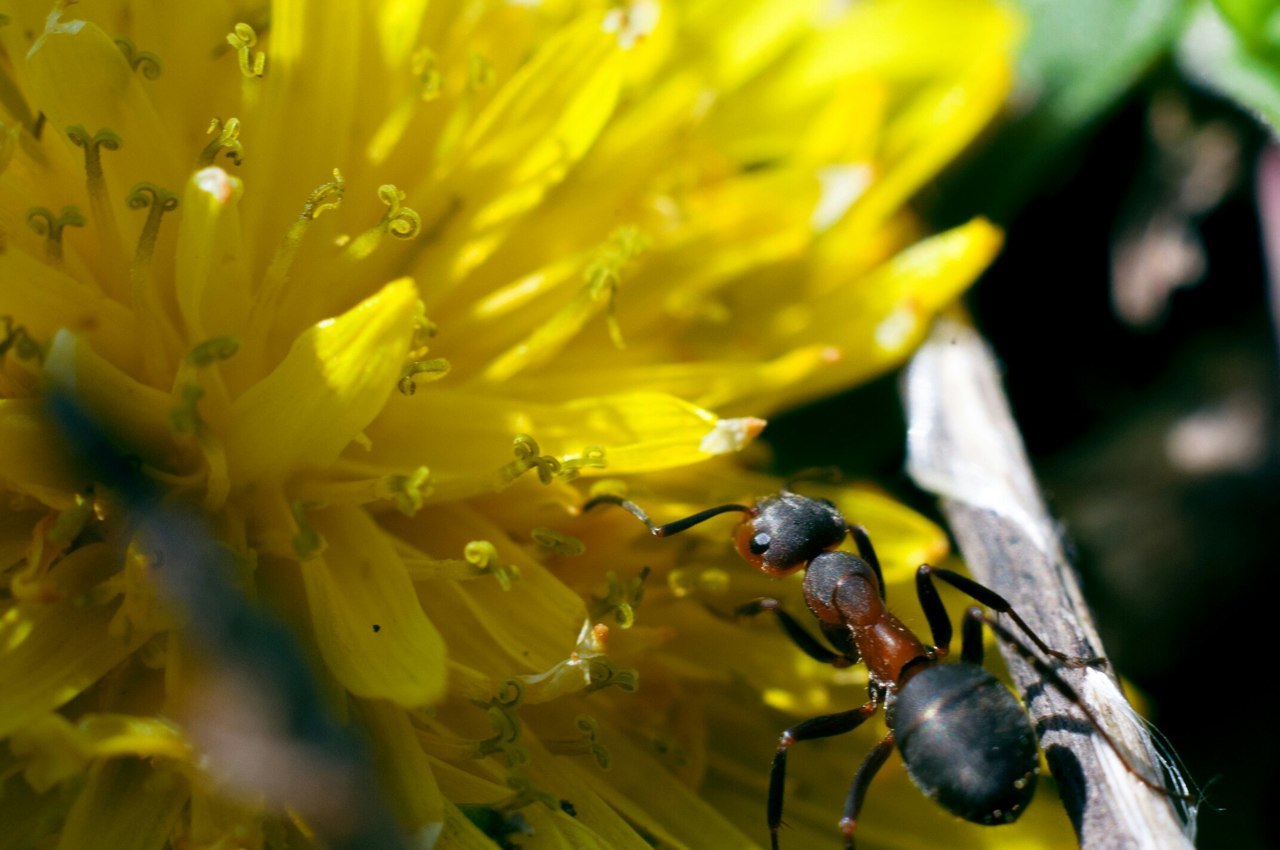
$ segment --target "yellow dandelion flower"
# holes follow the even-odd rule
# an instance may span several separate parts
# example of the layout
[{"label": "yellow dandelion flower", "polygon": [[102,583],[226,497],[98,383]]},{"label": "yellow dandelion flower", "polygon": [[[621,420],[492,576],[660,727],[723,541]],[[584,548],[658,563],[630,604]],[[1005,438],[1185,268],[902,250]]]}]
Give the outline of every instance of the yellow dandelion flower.
[{"label": "yellow dandelion flower", "polygon": [[[775,410],[840,389],[901,362],[929,322],[991,260],[1001,236],[983,220],[928,236],[904,205],[988,120],[1006,94],[1016,23],[996,2],[631,0],[145,3],[8,0],[0,5],[0,548],[0,847],[257,848],[344,846],[380,835],[386,846],[483,848],[512,839],[523,847],[752,847],[768,840],[762,817],[768,760],[778,731],[797,717],[857,703],[865,672],[828,670],[801,656],[770,623],[738,624],[725,614],[749,597],[798,594],[738,564],[714,523],[672,541],[653,541],[622,511],[580,512],[593,489],[626,490],[661,518],[778,489],[731,460]],[[1063,819],[1044,804],[1007,831],[958,825],[913,791],[893,761],[875,785],[860,837],[868,847],[1062,843]],[[788,846],[835,846],[839,799],[868,738],[797,754],[790,787]],[[829,487],[824,492],[876,537],[894,594],[918,562],[945,554],[941,531],[869,487]],[[354,730],[371,773],[336,771],[314,747],[331,729]],[[49,398],[66,400],[85,421],[68,446]],[[390,833],[357,822],[380,804],[390,812]]]}]

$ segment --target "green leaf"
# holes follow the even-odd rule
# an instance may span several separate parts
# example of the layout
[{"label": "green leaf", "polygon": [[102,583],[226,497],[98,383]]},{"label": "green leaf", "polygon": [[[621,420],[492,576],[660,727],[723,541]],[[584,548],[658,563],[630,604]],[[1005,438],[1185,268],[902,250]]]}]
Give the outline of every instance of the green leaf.
[{"label": "green leaf", "polygon": [[1065,151],[1117,104],[1155,63],[1171,50],[1183,24],[1187,3],[1182,0],[1023,0],[1018,4],[1029,21],[1029,34],[1019,61],[1018,86],[1012,102],[1013,115],[998,137],[943,189],[951,205],[940,212],[941,223],[947,224],[979,213],[1006,222],[1061,160]]},{"label": "green leaf", "polygon": [[1179,43],[1177,57],[1180,65],[1188,76],[1230,98],[1255,115],[1275,133],[1280,132],[1280,8],[1271,0],[1218,0],[1218,4],[1202,3],[1192,17]]}]

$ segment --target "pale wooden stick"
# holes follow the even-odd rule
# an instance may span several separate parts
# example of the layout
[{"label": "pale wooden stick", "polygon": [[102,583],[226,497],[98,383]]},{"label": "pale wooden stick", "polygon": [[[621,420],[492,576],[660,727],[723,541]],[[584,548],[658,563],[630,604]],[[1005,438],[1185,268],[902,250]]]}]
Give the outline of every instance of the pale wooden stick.
[{"label": "pale wooden stick", "polygon": [[[1043,502],[1003,391],[996,363],[982,338],[962,317],[941,317],[906,372],[903,389],[908,423],[908,471],[920,487],[937,494],[973,577],[1003,596],[1049,646],[1073,656],[1104,656],[1100,641],[1060,543],[1058,531]],[[1077,691],[1095,719],[1124,752],[1124,761],[1096,732],[1077,706],[1014,650],[1001,645],[1012,676],[1024,697],[1082,848],[1146,848],[1170,850],[1193,847],[1169,797],[1140,782],[1133,769],[1154,780],[1162,778],[1152,763],[1158,756],[1146,729],[1137,721],[1109,667],[1076,669],[1058,667],[1061,678]]]}]

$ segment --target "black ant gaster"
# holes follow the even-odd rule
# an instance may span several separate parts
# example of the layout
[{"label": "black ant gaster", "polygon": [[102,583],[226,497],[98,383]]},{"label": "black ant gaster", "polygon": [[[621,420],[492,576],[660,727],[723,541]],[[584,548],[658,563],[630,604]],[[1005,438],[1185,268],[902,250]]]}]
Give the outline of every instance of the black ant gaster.
[{"label": "black ant gaster", "polygon": [[[839,735],[855,729],[883,706],[889,732],[865,759],[852,782],[839,826],[847,849],[852,850],[859,813],[872,778],[897,746],[913,783],[954,815],[979,824],[996,825],[1017,821],[1034,794],[1039,766],[1037,741],[1030,721],[1014,694],[983,668],[982,623],[990,625],[1004,640],[1018,642],[1002,625],[973,606],[963,616],[961,662],[943,665],[937,662],[949,652],[953,626],[933,583],[935,576],[1010,620],[1043,654],[1073,668],[1098,663],[1103,659],[1071,657],[1049,648],[998,593],[951,570],[921,564],[916,573],[917,593],[933,637],[933,645],[925,645],[885,606],[883,574],[869,537],[860,526],[849,524],[832,502],[807,497],[785,490],[752,506],[732,504],[712,508],[665,525],[655,525],[638,505],[611,494],[590,499],[584,509],[603,503],[619,505],[644,522],[655,537],[677,534],[722,513],[739,512],[746,516],[734,535],[737,551],[749,564],[776,578],[804,569],[803,593],[821,632],[836,650],[827,648],[769,597],[740,607],[740,615],[773,611],[786,635],[808,656],[841,669],[862,660],[869,672],[869,700],[859,708],[806,720],[782,733],[772,764],[766,813],[773,849],[777,850],[788,751],[797,742]],[[853,538],[859,555],[835,549],[848,534]]]}]

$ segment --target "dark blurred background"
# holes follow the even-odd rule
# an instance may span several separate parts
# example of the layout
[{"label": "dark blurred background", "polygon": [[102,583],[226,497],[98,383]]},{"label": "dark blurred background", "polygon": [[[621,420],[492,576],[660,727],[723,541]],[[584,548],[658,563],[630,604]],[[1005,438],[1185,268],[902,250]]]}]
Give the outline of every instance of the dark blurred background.
[{"label": "dark blurred background", "polygon": [[[1206,794],[1197,845],[1205,850],[1280,846],[1280,826],[1265,814],[1280,785],[1269,692],[1277,672],[1272,628],[1277,606],[1271,573],[1280,557],[1280,460],[1276,448],[1277,352],[1259,231],[1255,184],[1264,134],[1251,117],[1182,81],[1172,67],[1156,64],[1116,106],[1036,172],[1033,189],[983,210],[1007,226],[1007,247],[966,301],[1004,366],[1007,390],[1051,509],[1059,518],[1110,655],[1118,670],[1148,699],[1148,716],[1173,744]],[[853,410],[900,410],[896,373],[846,395],[773,420],[767,432],[780,471],[837,463],[852,477],[872,477],[933,518],[940,518],[930,498],[914,490],[905,475],[902,415],[873,423]],[[921,199],[920,208],[944,226],[967,215],[955,199],[1005,156],[1007,133]]]}]

